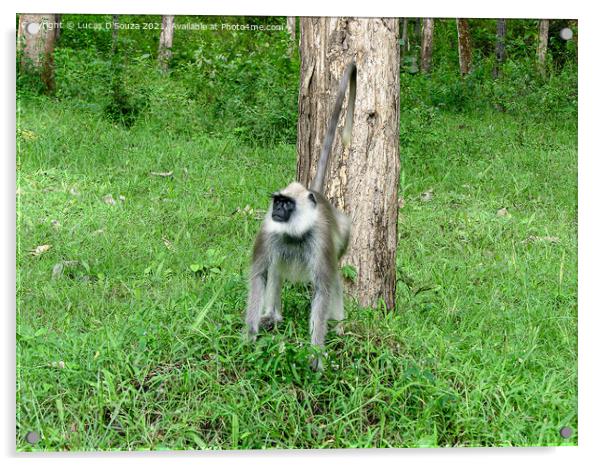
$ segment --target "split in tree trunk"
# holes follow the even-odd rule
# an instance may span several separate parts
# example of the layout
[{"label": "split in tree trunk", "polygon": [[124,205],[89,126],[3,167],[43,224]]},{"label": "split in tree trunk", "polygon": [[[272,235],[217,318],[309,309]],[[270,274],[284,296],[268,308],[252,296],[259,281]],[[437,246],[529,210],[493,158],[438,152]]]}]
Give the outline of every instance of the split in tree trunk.
[{"label": "split in tree trunk", "polygon": [[459,66],[461,75],[464,76],[470,72],[472,63],[472,54],[470,36],[469,28],[467,19],[457,19],[458,48],[459,54]]},{"label": "split in tree trunk", "polygon": [[61,24],[62,14],[56,14],[55,17],[56,26],[55,37],[55,43],[59,41],[61,34]]},{"label": "split in tree trunk", "polygon": [[420,68],[423,73],[429,73],[431,68],[433,43],[434,23],[434,18],[424,18],[423,23],[421,45],[421,59]]},{"label": "split in tree trunk", "polygon": [[47,91],[52,92],[55,86],[53,64],[53,54],[59,27],[59,22],[56,14],[44,14],[40,15],[28,14],[21,14],[19,18],[17,50],[21,53],[21,69],[26,72],[32,72],[40,75],[42,81]]},{"label": "split in tree trunk", "polygon": [[335,137],[329,167],[327,171],[325,196],[338,208],[349,214],[352,220],[352,233],[348,251],[342,262],[354,265],[358,273],[355,282],[349,285],[349,290],[363,306],[376,306],[381,298],[390,310],[395,306],[397,228],[397,198],[399,178],[399,72],[400,68],[399,23],[397,19],[337,18],[312,18],[300,19],[301,63],[299,100],[297,179],[307,186],[314,177],[318,159],[340,79],[347,64],[354,59],[357,64],[357,96],[351,146],[343,149],[341,138],[342,118]]},{"label": "split in tree trunk", "polygon": [[539,39],[537,51],[537,58],[538,68],[541,75],[545,77],[546,70],[545,66],[546,64],[546,57],[548,41],[549,25],[549,20],[545,19],[539,20]]},{"label": "split in tree trunk", "polygon": [[162,27],[159,44],[158,59],[160,67],[163,71],[167,72],[172,55],[171,47],[172,48],[173,37],[175,17],[172,15],[164,15],[162,18]]},{"label": "split in tree trunk", "polygon": [[505,44],[506,32],[506,19],[497,19],[496,46],[495,55],[496,53],[496,59],[493,70],[493,77],[498,78],[501,73],[501,65],[505,62],[506,56]]}]

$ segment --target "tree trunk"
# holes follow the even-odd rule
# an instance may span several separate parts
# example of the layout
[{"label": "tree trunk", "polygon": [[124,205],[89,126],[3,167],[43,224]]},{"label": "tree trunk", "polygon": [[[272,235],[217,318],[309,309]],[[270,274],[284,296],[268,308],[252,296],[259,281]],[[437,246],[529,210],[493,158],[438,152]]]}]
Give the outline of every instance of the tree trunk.
[{"label": "tree trunk", "polygon": [[22,53],[20,66],[21,65],[22,70],[39,74],[47,91],[52,92],[55,87],[53,68],[53,53],[57,37],[58,25],[57,15],[53,14],[21,14],[19,17],[17,49]]},{"label": "tree trunk", "polygon": [[501,73],[501,65],[505,62],[506,56],[505,44],[506,32],[506,19],[498,19],[497,22],[496,45],[495,53],[496,55],[496,59],[493,70],[493,78],[498,78]]},{"label": "tree trunk", "polygon": [[402,27],[401,48],[401,55],[402,59],[404,57],[406,52],[409,51],[408,27],[408,18],[403,18],[402,23]]},{"label": "tree trunk", "polygon": [[467,19],[457,19],[458,46],[459,56],[459,66],[461,75],[464,76],[470,72],[472,63],[472,54],[470,36],[469,28]]},{"label": "tree trunk", "polygon": [[117,52],[118,48],[118,39],[119,19],[119,15],[112,15],[112,53],[114,54]]},{"label": "tree trunk", "polygon": [[415,18],[414,29],[414,37],[419,40],[415,41],[418,43],[421,36],[422,27],[421,26],[421,18]]},{"label": "tree trunk", "polygon": [[158,59],[160,67],[163,71],[167,72],[172,55],[172,47],[174,27],[175,17],[172,15],[164,15],[162,18],[162,28],[160,36],[158,55]]},{"label": "tree trunk", "polygon": [[549,20],[545,19],[539,20],[539,39],[537,51],[537,59],[539,71],[543,77],[545,75],[545,69],[547,48],[548,42],[549,24]]},{"label": "tree trunk", "polygon": [[434,27],[434,18],[424,18],[422,31],[421,48],[421,59],[420,68],[423,73],[429,73],[431,68],[432,56],[432,52],[433,44],[432,46]]},{"label": "tree trunk", "polygon": [[301,18],[300,25],[301,48],[301,67],[299,101],[297,179],[307,187],[314,176],[318,158],[340,79],[347,64],[354,59],[357,64],[357,96],[351,145],[344,150],[341,140],[342,117],[334,142],[330,164],[326,177],[326,195],[336,207],[348,213],[352,220],[352,232],[349,249],[342,261],[354,266],[359,274],[349,290],[363,306],[375,306],[382,297],[388,309],[393,309],[395,304],[397,227],[397,197],[399,178],[399,85],[400,55],[398,42],[399,24],[398,19],[346,18]]},{"label": "tree trunk", "polygon": [[287,17],[287,29],[293,42],[296,40],[296,17],[292,16],[294,17]]},{"label": "tree trunk", "polygon": [[294,48],[296,45],[296,17],[292,16],[294,17],[287,17],[287,29],[289,33],[291,41],[291,45],[289,45],[288,52],[289,57],[292,57],[294,53]]}]

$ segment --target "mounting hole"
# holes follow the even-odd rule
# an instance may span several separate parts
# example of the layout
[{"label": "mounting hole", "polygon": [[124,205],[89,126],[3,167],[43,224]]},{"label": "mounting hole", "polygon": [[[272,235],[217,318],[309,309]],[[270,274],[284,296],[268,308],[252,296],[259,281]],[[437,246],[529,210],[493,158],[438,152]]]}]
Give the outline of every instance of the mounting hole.
[{"label": "mounting hole", "polygon": [[569,28],[563,28],[560,32],[560,37],[564,40],[568,40],[572,39],[573,35],[573,31]]},{"label": "mounting hole", "polygon": [[33,431],[31,431],[26,434],[25,438],[27,442],[33,445],[37,443],[40,439],[40,437],[38,433]]},{"label": "mounting hole", "polygon": [[570,437],[571,436],[573,432],[571,428],[569,427],[562,427],[559,432],[561,437],[565,438],[566,439]]},{"label": "mounting hole", "polygon": [[31,35],[35,35],[36,34],[40,31],[41,27],[40,23],[36,22],[30,22],[32,23],[28,23],[26,27],[26,31]]}]

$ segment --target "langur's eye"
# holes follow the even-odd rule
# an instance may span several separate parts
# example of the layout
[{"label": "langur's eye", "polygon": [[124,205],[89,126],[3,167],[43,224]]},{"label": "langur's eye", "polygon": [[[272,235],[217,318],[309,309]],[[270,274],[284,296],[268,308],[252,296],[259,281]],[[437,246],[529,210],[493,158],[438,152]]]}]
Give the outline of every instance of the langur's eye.
[{"label": "langur's eye", "polygon": [[315,197],[313,193],[310,193],[308,197],[310,201],[314,204],[316,204],[317,203]]}]

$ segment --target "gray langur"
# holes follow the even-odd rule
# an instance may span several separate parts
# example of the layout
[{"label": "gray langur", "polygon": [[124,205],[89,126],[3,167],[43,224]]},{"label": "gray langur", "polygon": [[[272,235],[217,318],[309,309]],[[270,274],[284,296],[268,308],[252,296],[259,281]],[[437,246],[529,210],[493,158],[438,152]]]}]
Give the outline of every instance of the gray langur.
[{"label": "gray langur", "polygon": [[[311,343],[319,348],[323,348],[329,318],[338,322],[336,328],[338,335],[343,333],[342,322],[344,318],[343,289],[338,263],[348,246],[351,223],[347,215],[333,207],[322,193],[332,145],[347,86],[349,83],[349,94],[345,125],[341,136],[345,147],[350,144],[356,93],[357,66],[352,62],[347,67],[340,83],[333,111],[322,148],[315,177],[309,190],[297,181],[272,194],[272,201],[255,240],[250,274],[246,318],[249,338],[254,342],[260,325],[271,326],[282,320],[281,309],[281,290],[283,278],[295,282],[312,282],[313,288],[310,322]],[[314,370],[322,369],[321,358],[314,358],[311,363]]]}]

